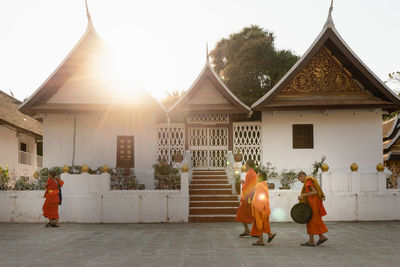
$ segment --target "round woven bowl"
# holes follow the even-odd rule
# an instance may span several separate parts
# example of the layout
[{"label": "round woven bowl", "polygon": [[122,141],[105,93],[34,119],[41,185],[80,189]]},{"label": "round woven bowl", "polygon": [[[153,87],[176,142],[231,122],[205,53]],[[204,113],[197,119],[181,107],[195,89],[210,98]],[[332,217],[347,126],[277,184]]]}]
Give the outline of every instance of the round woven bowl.
[{"label": "round woven bowl", "polygon": [[291,210],[291,216],[293,220],[297,223],[302,224],[304,224],[310,221],[312,217],[313,211],[312,213],[312,209],[308,204],[304,203],[299,203],[295,205],[294,205]]}]

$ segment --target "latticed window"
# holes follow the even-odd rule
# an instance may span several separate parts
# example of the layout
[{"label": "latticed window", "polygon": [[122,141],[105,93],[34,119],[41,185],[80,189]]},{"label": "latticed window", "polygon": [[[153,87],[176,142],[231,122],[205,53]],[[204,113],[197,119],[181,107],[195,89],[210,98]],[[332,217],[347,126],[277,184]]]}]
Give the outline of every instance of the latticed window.
[{"label": "latticed window", "polygon": [[311,124],[297,124],[293,125],[293,148],[296,149],[310,149],[314,148],[313,126],[312,124]]}]

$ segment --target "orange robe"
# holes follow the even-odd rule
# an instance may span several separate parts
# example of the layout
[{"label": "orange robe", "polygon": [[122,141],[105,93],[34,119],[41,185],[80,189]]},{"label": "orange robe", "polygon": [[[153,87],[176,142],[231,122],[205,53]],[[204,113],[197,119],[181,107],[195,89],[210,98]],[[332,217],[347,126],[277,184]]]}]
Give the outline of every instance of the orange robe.
[{"label": "orange robe", "polygon": [[327,213],[323,205],[322,200],[324,197],[323,193],[316,179],[312,177],[307,177],[302,192],[303,190],[307,193],[311,192],[311,188],[315,188],[319,194],[307,197],[307,204],[312,208],[313,214],[312,218],[307,224],[307,234],[322,234],[328,232],[328,228],[324,223],[321,216],[325,216]]},{"label": "orange robe", "polygon": [[253,236],[259,236],[264,233],[271,233],[269,221],[269,215],[271,214],[269,202],[269,192],[267,184],[268,182],[264,181],[259,183],[255,186],[255,191],[254,196],[252,202],[252,213],[254,220],[250,235]]},{"label": "orange robe", "polygon": [[253,169],[250,169],[247,173],[245,178],[245,182],[242,187],[242,192],[240,200],[240,205],[237,212],[235,222],[250,223],[254,222],[253,221],[251,203],[250,205],[249,200],[252,196],[254,191],[254,188],[257,182],[257,175]]},{"label": "orange robe", "polygon": [[[44,196],[46,199],[43,206],[43,213],[44,217],[51,219],[59,219],[58,207],[60,202],[59,193],[59,188],[57,182],[53,179],[48,179],[46,186],[45,196]],[[62,180],[58,179],[56,180],[60,183],[60,187],[62,187],[64,183]]]}]

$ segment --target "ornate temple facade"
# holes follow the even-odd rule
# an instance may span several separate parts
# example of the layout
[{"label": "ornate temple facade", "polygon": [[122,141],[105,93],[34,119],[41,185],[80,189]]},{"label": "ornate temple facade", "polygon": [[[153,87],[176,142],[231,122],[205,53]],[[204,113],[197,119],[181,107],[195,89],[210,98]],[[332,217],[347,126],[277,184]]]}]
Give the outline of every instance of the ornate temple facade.
[{"label": "ornate temple facade", "polygon": [[400,134],[400,121],[398,115],[393,118],[384,122],[382,126],[383,144],[383,157],[385,166],[392,172],[389,187],[398,188],[398,180],[400,176],[400,138],[399,140]]},{"label": "ornate temple facade", "polygon": [[105,46],[95,29],[89,16],[88,28],[81,39],[66,58],[35,93],[21,105],[20,111],[40,117],[44,126],[44,167],[87,164],[93,168],[104,165],[135,168],[137,175],[148,187],[152,187],[152,165],[159,159],[172,160],[172,156],[178,152],[189,157],[192,169],[223,169],[228,163],[227,154],[238,150],[243,156],[242,163],[251,158],[258,164],[270,162],[279,169],[300,169],[309,171],[313,162],[325,155],[332,171],[349,171],[350,164],[357,163],[362,171],[374,170],[377,163],[382,162],[382,134],[381,127],[383,114],[400,108],[400,100],[356,55],[344,41],[335,28],[330,12],[322,31],[307,51],[280,81],[266,94],[249,108],[234,95],[215,72],[207,58],[203,69],[192,85],[174,105],[167,110],[145,92],[122,101],[114,99],[114,85],[105,83],[94,67]]}]

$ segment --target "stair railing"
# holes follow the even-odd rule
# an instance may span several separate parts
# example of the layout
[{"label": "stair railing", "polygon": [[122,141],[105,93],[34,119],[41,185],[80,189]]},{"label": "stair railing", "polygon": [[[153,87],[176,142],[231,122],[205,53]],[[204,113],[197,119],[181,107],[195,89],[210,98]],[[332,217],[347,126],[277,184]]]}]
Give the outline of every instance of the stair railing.
[{"label": "stair railing", "polygon": [[232,151],[227,151],[227,153],[226,160],[227,160],[225,169],[228,181],[231,184],[233,192],[236,192],[235,185],[235,162],[234,158],[233,153]]}]

